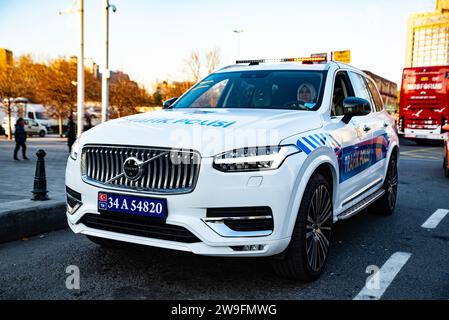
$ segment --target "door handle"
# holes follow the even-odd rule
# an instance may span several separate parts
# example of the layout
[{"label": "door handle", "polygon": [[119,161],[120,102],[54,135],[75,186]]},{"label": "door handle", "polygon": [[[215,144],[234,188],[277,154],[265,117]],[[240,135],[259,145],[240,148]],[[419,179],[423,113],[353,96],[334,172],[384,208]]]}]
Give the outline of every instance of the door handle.
[{"label": "door handle", "polygon": [[369,132],[371,129],[369,126],[365,125],[364,125],[363,129],[365,132]]}]

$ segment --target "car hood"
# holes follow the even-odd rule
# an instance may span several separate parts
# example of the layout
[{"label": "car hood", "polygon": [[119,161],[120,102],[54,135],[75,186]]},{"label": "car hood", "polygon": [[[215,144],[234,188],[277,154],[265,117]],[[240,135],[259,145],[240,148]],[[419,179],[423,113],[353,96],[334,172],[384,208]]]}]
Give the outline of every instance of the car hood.
[{"label": "car hood", "polygon": [[90,144],[119,145],[148,146],[166,148],[192,149],[200,152],[203,157],[209,157],[225,151],[243,147],[277,145],[284,139],[293,135],[316,129],[322,126],[321,116],[315,111],[276,110],[248,109],[172,109],[141,114],[122,118],[110,121],[97,126],[84,133],[81,140],[81,145]]}]

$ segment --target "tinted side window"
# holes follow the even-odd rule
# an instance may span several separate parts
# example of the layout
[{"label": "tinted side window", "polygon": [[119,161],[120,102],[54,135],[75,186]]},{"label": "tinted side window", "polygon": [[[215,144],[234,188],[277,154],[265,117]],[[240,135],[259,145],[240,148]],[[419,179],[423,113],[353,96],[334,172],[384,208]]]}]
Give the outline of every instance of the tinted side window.
[{"label": "tinted side window", "polygon": [[379,112],[383,110],[383,103],[382,98],[379,93],[376,87],[373,82],[369,79],[366,79],[367,83],[373,99],[376,109],[377,112]]},{"label": "tinted side window", "polygon": [[352,88],[348,79],[347,72],[345,71],[339,71],[336,76],[334,86],[332,104],[331,116],[343,116],[344,112],[343,111],[344,108],[343,103],[345,99],[350,96],[354,96]]},{"label": "tinted side window", "polygon": [[371,96],[364,79],[361,75],[351,72],[349,72],[350,77],[356,97],[365,99],[371,103]]}]

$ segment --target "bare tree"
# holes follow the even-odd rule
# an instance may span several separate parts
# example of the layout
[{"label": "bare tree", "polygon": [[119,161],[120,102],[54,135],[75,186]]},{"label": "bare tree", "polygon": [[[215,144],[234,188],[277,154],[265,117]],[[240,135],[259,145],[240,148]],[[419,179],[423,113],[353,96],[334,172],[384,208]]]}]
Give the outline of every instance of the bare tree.
[{"label": "bare tree", "polygon": [[189,81],[178,82],[174,81],[174,82],[167,80],[160,82],[155,83],[155,90],[152,101],[156,105],[162,105],[163,101],[175,97],[179,97],[191,87],[196,83]]},{"label": "bare tree", "polygon": [[38,88],[38,96],[40,101],[44,104],[54,106],[58,118],[59,132],[59,136],[63,137],[63,117],[72,113],[75,105],[76,97],[76,81],[77,75],[76,64],[63,59],[57,59],[50,64],[48,68],[41,74],[40,81]]},{"label": "bare tree", "polygon": [[215,48],[211,50],[209,50],[206,54],[206,62],[207,70],[208,74],[212,73],[218,66],[219,65],[221,61],[221,57],[220,50],[219,48]]},{"label": "bare tree", "polygon": [[185,62],[187,68],[190,76],[193,82],[197,82],[200,80],[201,76],[201,63],[200,54],[198,50],[193,50]]},{"label": "bare tree", "polygon": [[37,74],[35,68],[30,68],[32,61],[29,56],[22,56],[11,65],[5,65],[0,67],[0,97],[2,98],[3,106],[6,111],[8,119],[8,139],[12,140],[11,116],[12,106],[14,102],[14,99],[23,96],[27,96],[31,92],[31,88],[35,85]]},{"label": "bare tree", "polygon": [[151,102],[151,98],[143,87],[139,87],[137,83],[129,79],[129,77],[121,76],[111,79],[110,88],[110,96],[111,114],[111,118],[119,118],[124,116],[131,115],[136,113],[136,107],[140,106],[144,104],[148,104]]}]

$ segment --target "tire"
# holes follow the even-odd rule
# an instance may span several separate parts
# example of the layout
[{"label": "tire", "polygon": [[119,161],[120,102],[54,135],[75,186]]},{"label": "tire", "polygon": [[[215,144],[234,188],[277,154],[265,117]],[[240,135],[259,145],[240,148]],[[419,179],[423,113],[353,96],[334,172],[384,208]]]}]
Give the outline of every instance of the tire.
[{"label": "tire", "polygon": [[302,199],[290,243],[283,255],[282,259],[272,261],[272,265],[275,272],[280,276],[305,282],[309,282],[317,279],[322,273],[325,267],[329,253],[331,238],[333,219],[333,211],[331,189],[326,179],[321,174],[317,174],[312,177],[307,186]]},{"label": "tire", "polygon": [[448,164],[448,160],[447,156],[445,156],[443,162],[443,164],[444,174],[446,178],[449,178],[449,171]]},{"label": "tire", "polygon": [[43,130],[42,130],[39,132],[39,136],[42,137],[46,136],[45,135],[45,131]]},{"label": "tire", "polygon": [[388,216],[388,215],[392,215],[395,209],[397,201],[398,181],[397,160],[395,155],[392,155],[389,163],[383,187],[381,187],[385,190],[385,194],[370,207],[369,211],[376,214]]},{"label": "tire", "polygon": [[87,235],[85,236],[92,242],[102,247],[110,249],[121,248],[122,248],[126,247],[127,243],[119,241],[108,239],[98,237]]}]

